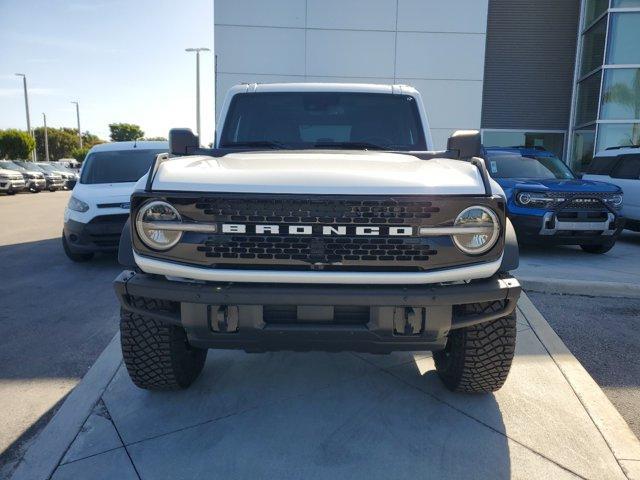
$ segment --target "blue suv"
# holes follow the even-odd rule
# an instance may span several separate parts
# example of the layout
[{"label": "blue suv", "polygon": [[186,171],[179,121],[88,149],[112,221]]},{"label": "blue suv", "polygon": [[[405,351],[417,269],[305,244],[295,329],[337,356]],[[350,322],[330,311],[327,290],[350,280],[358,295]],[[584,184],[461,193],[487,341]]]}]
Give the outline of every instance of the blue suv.
[{"label": "blue suv", "polygon": [[605,253],[612,248],[625,222],[620,215],[623,202],[622,190],[618,186],[604,182],[580,179],[553,153],[538,147],[491,147],[484,149],[487,167],[491,175],[501,186],[506,194],[508,215],[516,231],[519,243],[524,244],[578,245],[588,253]]}]

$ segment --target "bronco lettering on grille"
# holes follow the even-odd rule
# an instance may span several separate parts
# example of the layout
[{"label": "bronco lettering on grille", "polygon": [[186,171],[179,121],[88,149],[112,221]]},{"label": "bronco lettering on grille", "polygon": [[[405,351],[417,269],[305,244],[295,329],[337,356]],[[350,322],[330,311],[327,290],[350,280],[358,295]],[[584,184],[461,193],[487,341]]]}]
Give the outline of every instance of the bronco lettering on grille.
[{"label": "bronco lettering on grille", "polygon": [[267,234],[280,235],[284,234],[293,235],[310,235],[314,234],[326,236],[343,236],[347,235],[364,236],[412,236],[415,228],[407,226],[341,226],[305,225],[252,224],[222,224],[222,225],[222,233],[235,234],[258,234],[262,235]]}]

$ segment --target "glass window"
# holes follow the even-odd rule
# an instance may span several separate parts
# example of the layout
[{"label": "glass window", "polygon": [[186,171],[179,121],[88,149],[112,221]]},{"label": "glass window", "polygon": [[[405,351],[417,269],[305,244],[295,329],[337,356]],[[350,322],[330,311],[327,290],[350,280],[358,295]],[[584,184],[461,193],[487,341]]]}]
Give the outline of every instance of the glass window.
[{"label": "glass window", "polygon": [[609,37],[607,59],[607,64],[640,64],[640,25],[640,12],[622,12],[612,14]]},{"label": "glass window", "polygon": [[640,69],[606,69],[603,87],[602,103],[600,119],[640,119]]},{"label": "glass window", "polygon": [[582,80],[578,85],[577,92],[576,117],[575,124],[580,125],[592,122],[596,120],[598,107],[598,101],[600,90],[601,71]]},{"label": "glass window", "polygon": [[581,76],[586,74],[592,71],[604,63],[604,50],[606,34],[606,16],[582,35],[582,47],[580,72]]},{"label": "glass window", "polygon": [[372,93],[318,92],[268,92],[236,95],[231,103],[221,138],[221,147],[245,146],[265,142],[274,142],[294,148],[320,148],[343,147],[349,144],[373,144],[387,149],[404,150],[426,150],[426,145],[417,106],[414,98],[410,96]]},{"label": "glass window", "polygon": [[640,145],[640,123],[630,124],[607,123],[598,125],[598,133],[597,150],[600,151],[609,147],[618,146],[635,146]]},{"label": "glass window", "polygon": [[570,179],[575,178],[573,174],[567,166],[558,158],[554,156],[544,155],[522,155],[511,152],[497,151],[488,151],[487,155],[489,162],[491,176],[495,178],[521,178],[544,179]]},{"label": "glass window", "polygon": [[608,0],[587,0],[585,6],[585,16],[584,25],[587,26],[593,22],[597,18],[608,8]]},{"label": "glass window", "polygon": [[86,184],[125,183],[138,181],[149,169],[153,161],[158,154],[167,152],[165,150],[122,150],[118,151],[104,151],[91,153],[86,159],[82,170],[81,183]]},{"label": "glass window", "polygon": [[611,174],[611,178],[632,179],[640,179],[640,155],[631,155],[621,155],[619,163],[616,165]]},{"label": "glass window", "polygon": [[574,171],[581,172],[589,165],[593,157],[593,154],[595,142],[595,126],[594,128],[574,131],[572,159],[571,165]]},{"label": "glass window", "polygon": [[585,170],[585,173],[599,175],[609,175],[613,167],[617,164],[618,160],[618,156],[608,156],[598,157],[596,156]]},{"label": "glass window", "polygon": [[640,8],[640,0],[612,0],[611,8]]},{"label": "glass window", "polygon": [[558,132],[537,132],[533,131],[529,132],[525,131],[521,132],[501,131],[483,131],[483,145],[486,147],[526,147],[530,148],[539,147],[543,148],[548,151],[552,152],[562,159],[564,148],[564,133]]}]

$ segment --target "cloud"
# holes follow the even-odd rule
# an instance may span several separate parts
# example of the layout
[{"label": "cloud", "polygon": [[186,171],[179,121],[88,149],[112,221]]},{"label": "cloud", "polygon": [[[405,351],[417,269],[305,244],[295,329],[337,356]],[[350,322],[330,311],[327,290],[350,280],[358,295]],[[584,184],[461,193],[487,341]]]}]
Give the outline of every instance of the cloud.
[{"label": "cloud", "polygon": [[23,33],[7,31],[0,33],[0,38],[4,37],[6,40],[40,46],[51,47],[64,50],[69,50],[75,52],[107,54],[111,54],[118,53],[119,50],[111,48],[99,46],[90,43],[58,37],[52,37],[29,33]]},{"label": "cloud", "polygon": [[[54,96],[63,95],[60,91],[50,88],[28,88],[28,95],[43,96]],[[0,88],[0,97],[6,97],[23,96],[23,88]]]}]

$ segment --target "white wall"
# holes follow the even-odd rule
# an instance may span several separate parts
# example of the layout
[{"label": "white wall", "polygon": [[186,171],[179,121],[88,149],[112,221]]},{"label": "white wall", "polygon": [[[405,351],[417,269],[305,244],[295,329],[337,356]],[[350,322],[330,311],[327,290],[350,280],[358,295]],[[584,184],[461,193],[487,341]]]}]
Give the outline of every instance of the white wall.
[{"label": "white wall", "polygon": [[423,95],[429,116],[436,148],[443,148],[450,133],[457,129],[480,129],[486,25],[488,0],[215,0],[215,47],[218,65],[216,104],[219,108],[229,87],[240,82],[300,82],[305,81],[391,83],[414,85]]}]

